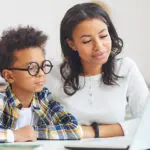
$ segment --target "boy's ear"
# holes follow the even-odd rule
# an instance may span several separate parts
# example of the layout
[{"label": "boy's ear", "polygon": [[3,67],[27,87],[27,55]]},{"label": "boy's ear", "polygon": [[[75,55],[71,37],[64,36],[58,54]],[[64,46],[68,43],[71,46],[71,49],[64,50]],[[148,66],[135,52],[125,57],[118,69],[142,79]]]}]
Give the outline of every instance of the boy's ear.
[{"label": "boy's ear", "polygon": [[7,82],[9,83],[13,83],[14,82],[14,78],[11,70],[4,69],[2,72],[2,75]]},{"label": "boy's ear", "polygon": [[73,41],[69,39],[66,40],[66,41],[71,49],[75,51],[77,50],[75,45]]}]

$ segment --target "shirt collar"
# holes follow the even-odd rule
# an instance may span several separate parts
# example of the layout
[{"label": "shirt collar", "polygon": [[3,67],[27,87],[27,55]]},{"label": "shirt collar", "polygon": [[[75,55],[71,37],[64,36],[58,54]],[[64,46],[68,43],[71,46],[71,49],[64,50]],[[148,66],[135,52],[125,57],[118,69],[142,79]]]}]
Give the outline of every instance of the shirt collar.
[{"label": "shirt collar", "polygon": [[15,95],[12,90],[11,85],[8,85],[6,91],[7,97],[10,104],[15,107],[18,107],[21,103],[17,97]]},{"label": "shirt collar", "polygon": [[[49,91],[47,94],[47,89],[45,88],[41,91],[43,92],[35,93],[31,104],[31,108],[38,110],[40,110],[41,105],[40,104],[40,99],[41,101],[46,98],[47,98],[47,95],[49,95]],[[9,84],[6,90],[7,97],[7,101],[9,101],[9,102],[13,107],[17,107],[18,109],[18,107],[21,103],[17,97],[15,95],[12,90],[11,84],[10,86]]]},{"label": "shirt collar", "polygon": [[[19,105],[22,105],[20,101],[14,93],[13,93],[11,85],[8,85],[7,89],[6,90],[7,95],[9,103],[13,106],[19,108]],[[33,105],[35,107],[39,107],[38,102],[38,98],[37,94],[34,94],[31,105]]]},{"label": "shirt collar", "polygon": [[32,101],[31,107],[34,109],[39,110],[40,108],[39,99],[37,93],[35,93]]}]

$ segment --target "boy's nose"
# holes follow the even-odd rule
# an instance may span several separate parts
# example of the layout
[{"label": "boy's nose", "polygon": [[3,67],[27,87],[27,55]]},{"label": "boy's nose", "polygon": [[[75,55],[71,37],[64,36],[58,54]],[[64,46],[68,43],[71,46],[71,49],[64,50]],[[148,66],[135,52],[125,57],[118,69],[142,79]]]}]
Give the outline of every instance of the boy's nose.
[{"label": "boy's nose", "polygon": [[37,76],[44,76],[45,75],[41,67],[39,70],[39,72]]}]

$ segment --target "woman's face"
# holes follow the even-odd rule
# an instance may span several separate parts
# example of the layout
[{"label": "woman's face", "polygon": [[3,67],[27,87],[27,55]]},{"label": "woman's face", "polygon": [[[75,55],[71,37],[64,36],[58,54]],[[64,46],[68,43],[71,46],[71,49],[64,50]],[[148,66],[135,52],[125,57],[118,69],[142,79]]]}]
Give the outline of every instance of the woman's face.
[{"label": "woman's face", "polygon": [[83,65],[84,68],[84,65],[99,65],[101,66],[106,63],[110,54],[112,46],[111,38],[110,37],[107,26],[102,20],[95,18],[96,19],[92,19],[83,21],[76,26],[73,32],[72,36],[73,40],[68,40],[68,43],[71,48],[75,51],[77,51],[80,57],[82,65]]}]

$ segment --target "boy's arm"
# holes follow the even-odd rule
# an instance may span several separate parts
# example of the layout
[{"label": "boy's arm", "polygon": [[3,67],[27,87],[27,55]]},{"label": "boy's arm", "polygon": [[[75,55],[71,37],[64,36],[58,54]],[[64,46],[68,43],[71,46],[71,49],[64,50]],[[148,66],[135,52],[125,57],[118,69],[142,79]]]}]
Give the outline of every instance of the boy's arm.
[{"label": "boy's arm", "polygon": [[0,143],[5,142],[7,142],[7,131],[0,127]]},{"label": "boy's arm", "polygon": [[0,93],[0,142],[14,142],[14,137],[13,132],[9,129],[5,129],[4,125],[3,124],[3,115],[5,106],[6,102],[5,104],[6,101],[3,99],[5,99],[5,95],[2,93]]},{"label": "boy's arm", "polygon": [[58,103],[56,101],[50,100],[49,105],[49,110],[46,115],[46,117],[48,117],[50,124],[51,125],[42,125],[38,127],[36,127],[36,129],[38,133],[38,138],[43,139],[75,139],[77,140],[81,138],[82,134],[81,127],[79,126],[77,121],[75,117],[72,115],[64,111],[63,107]]},{"label": "boy's arm", "polygon": [[12,130],[8,129],[6,129],[0,128],[0,143],[9,142],[14,142],[14,135]]}]

